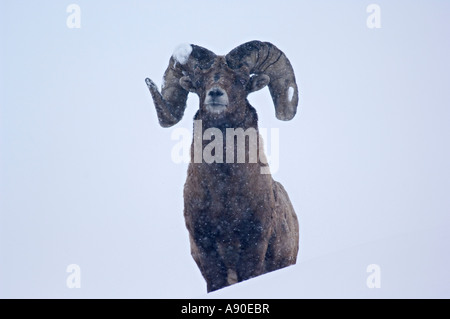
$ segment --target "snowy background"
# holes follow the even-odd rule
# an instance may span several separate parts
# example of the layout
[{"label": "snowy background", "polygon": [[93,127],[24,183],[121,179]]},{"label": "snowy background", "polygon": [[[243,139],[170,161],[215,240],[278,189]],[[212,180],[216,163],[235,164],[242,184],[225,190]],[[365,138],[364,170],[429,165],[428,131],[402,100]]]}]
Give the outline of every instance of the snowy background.
[{"label": "snowy background", "polygon": [[[381,29],[369,29],[366,24],[368,1],[112,1],[10,1],[0,1],[0,297],[79,298],[195,298],[199,297],[248,298],[352,297],[363,298],[394,297],[450,297],[450,168],[450,57],[450,1],[376,1],[381,9]],[[287,190],[300,221],[300,251],[297,265],[206,295],[206,285],[190,254],[187,230],[184,225],[182,191],[188,165],[173,163],[171,133],[177,126],[190,129],[199,98],[190,94],[185,118],[174,128],[161,129],[144,79],[148,76],[159,85],[171,53],[177,45],[188,41],[223,55],[242,43],[254,39],[272,42],[286,53],[294,68],[301,94],[298,115],[290,122],[277,121],[267,88],[251,95],[249,100],[258,110],[261,127],[280,129],[280,168],[274,176]],[[73,2],[81,7],[81,29],[68,29],[66,7]],[[81,267],[81,288],[68,289],[66,267],[72,263]],[[366,284],[368,264],[381,266],[381,288],[369,289]]]}]

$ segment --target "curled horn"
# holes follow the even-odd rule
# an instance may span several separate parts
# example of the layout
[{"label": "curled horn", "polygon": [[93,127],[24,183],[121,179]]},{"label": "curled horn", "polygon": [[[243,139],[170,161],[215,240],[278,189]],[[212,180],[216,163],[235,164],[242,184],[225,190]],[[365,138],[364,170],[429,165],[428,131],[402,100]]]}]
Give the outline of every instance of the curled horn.
[{"label": "curled horn", "polygon": [[186,106],[187,97],[189,92],[180,86],[180,79],[184,76],[191,76],[195,68],[198,67],[205,69],[211,66],[216,56],[213,52],[199,46],[193,45],[185,44],[179,46],[174,52],[169,61],[169,64],[164,74],[161,94],[156,85],[151,79],[147,78],[145,80],[154,102],[159,122],[162,127],[169,127],[179,122],[183,116]]},{"label": "curled horn", "polygon": [[275,107],[276,117],[281,120],[291,120],[296,114],[298,102],[298,90],[293,69],[288,59],[282,51],[272,44],[268,42],[252,41],[238,46],[226,55],[226,59],[228,66],[232,69],[236,69],[246,65],[249,69],[250,74],[264,74],[270,77],[270,81],[268,85]]}]

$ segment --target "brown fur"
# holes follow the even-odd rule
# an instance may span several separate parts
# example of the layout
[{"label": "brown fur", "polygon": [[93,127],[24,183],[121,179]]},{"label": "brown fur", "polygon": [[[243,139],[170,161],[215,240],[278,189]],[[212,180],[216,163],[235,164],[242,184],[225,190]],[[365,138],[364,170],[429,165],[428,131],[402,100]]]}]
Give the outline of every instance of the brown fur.
[{"label": "brown fur", "polygon": [[[249,161],[249,138],[246,144],[246,158],[245,162],[219,163],[195,162],[194,151],[195,140],[200,142],[203,149],[210,141],[202,139],[203,133],[207,128],[218,128],[223,137],[223,155],[227,154],[227,149],[233,147],[236,157],[238,144],[234,142],[228,146],[226,142],[227,128],[255,129],[258,134],[258,118],[255,110],[247,101],[248,94],[261,88],[268,84],[275,106],[277,119],[289,120],[295,115],[298,101],[298,96],[293,69],[284,54],[272,44],[266,42],[252,41],[237,47],[226,56],[218,56],[203,48],[193,45],[188,61],[182,65],[171,58],[165,74],[165,85],[161,94],[151,79],[145,79],[155,104],[160,124],[165,127],[173,125],[181,119],[185,109],[188,92],[195,92],[200,98],[200,107],[194,119],[202,121],[201,136],[194,136],[184,193],[184,216],[190,239],[191,253],[207,283],[208,292],[278,269],[295,264],[298,252],[299,230],[297,218],[287,193],[281,184],[273,180],[270,174],[261,174],[261,168],[267,166],[266,161],[261,161],[262,147],[257,137],[258,160],[254,164]],[[217,104],[207,102],[218,87],[221,91],[221,98],[217,97]],[[227,107],[221,107],[225,100]],[[287,93],[292,89],[293,95]]]},{"label": "brown fur", "polygon": [[[230,270],[237,275],[238,282],[278,269],[295,264],[298,250],[299,230],[297,218],[288,196],[282,185],[272,179],[271,174],[261,174],[260,169],[264,163],[218,163],[194,163],[192,155],[184,191],[184,214],[187,228],[190,235],[191,253],[207,283],[208,291],[216,290],[233,283],[229,281]],[[240,127],[246,129],[250,127],[257,129],[257,115],[248,103],[244,110],[251,114]],[[216,126],[209,121],[203,121],[203,129]],[[227,143],[224,143],[224,155],[226,152]],[[225,137],[225,129],[221,130]],[[199,119],[198,113],[195,119]]]}]

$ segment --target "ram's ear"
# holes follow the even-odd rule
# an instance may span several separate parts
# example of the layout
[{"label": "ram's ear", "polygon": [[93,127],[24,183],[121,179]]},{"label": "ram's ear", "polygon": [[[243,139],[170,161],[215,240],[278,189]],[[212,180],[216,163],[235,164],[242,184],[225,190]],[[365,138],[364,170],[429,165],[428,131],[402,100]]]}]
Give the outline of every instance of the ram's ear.
[{"label": "ram's ear", "polygon": [[184,76],[180,78],[179,82],[181,87],[185,90],[191,92],[195,92],[195,88],[189,76]]},{"label": "ram's ear", "polygon": [[260,90],[261,89],[268,85],[270,81],[270,77],[264,74],[261,74],[257,75],[253,75],[250,79],[248,83],[247,89],[249,93]]}]

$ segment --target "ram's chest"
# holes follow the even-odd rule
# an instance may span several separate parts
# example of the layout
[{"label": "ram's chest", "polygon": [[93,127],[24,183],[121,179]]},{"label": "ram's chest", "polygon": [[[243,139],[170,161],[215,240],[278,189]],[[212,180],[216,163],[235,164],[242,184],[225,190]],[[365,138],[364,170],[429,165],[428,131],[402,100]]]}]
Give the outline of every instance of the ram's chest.
[{"label": "ram's chest", "polygon": [[[235,175],[230,175],[219,170],[213,175],[215,179],[196,179],[202,174],[193,174],[191,181],[188,176],[187,184],[196,186],[194,187],[186,187],[185,190],[192,190],[185,194],[185,212],[186,224],[192,236],[198,241],[204,242],[208,245],[210,241],[227,243],[238,240],[240,244],[245,245],[267,229],[271,220],[273,208],[273,202],[270,176],[259,175],[256,179],[247,179],[243,172],[238,180]],[[264,178],[263,182],[258,180]]]}]

